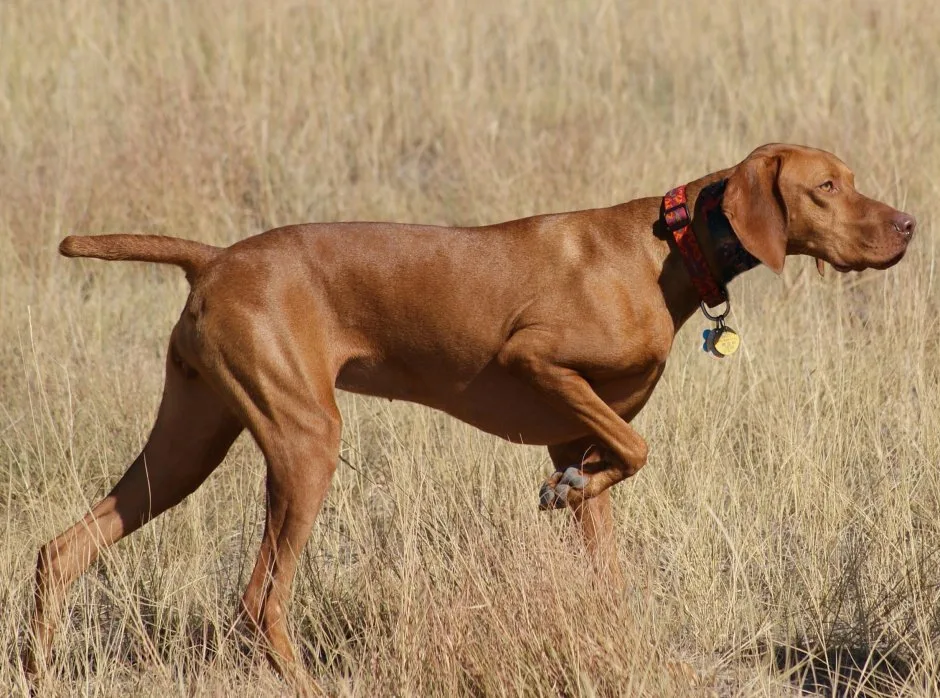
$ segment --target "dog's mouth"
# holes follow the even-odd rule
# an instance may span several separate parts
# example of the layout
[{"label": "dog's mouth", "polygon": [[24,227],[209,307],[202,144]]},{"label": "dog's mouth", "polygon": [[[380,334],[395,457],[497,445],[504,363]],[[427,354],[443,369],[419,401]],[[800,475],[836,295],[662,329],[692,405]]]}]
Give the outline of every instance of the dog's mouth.
[{"label": "dog's mouth", "polygon": [[[853,271],[861,271],[866,269],[885,270],[897,264],[904,256],[906,252],[906,246],[892,257],[883,262],[864,262],[853,264],[836,263],[832,261],[826,260],[834,270],[840,273],[847,273]],[[821,269],[824,261],[821,259],[817,259],[817,266]]]},{"label": "dog's mouth", "polygon": [[904,245],[898,253],[884,263],[871,265],[871,268],[879,270],[887,269],[898,263],[903,258],[908,248]]},{"label": "dog's mouth", "polygon": [[864,268],[864,266],[854,267],[852,265],[836,263],[818,256],[816,259],[816,266],[820,276],[824,276],[826,264],[828,264],[836,271],[843,274],[847,272]]}]

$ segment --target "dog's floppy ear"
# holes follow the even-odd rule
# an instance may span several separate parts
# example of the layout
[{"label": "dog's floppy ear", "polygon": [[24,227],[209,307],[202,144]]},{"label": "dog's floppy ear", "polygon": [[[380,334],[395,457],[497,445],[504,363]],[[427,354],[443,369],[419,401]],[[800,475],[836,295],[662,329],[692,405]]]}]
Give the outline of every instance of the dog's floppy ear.
[{"label": "dog's floppy ear", "polygon": [[736,167],[728,179],[723,197],[722,208],[738,238],[747,251],[779,275],[783,271],[787,244],[787,213],[777,183],[781,160],[779,156],[764,155],[752,156]]}]

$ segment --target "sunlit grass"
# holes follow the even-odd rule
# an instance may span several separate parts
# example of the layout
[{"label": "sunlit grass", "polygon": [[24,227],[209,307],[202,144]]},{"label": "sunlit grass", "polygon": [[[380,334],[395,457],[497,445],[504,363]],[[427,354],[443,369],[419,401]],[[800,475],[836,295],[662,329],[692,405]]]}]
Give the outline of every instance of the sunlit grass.
[{"label": "sunlit grass", "polygon": [[[828,695],[936,695],[940,678],[940,385],[935,203],[940,193],[939,11],[933,3],[691,3],[631,8],[622,3],[422,2],[61,2],[50,6],[11,0],[0,4],[0,472],[0,655],[0,690],[25,691],[19,656],[31,607],[32,576],[38,547],[85,513],[136,455],[155,417],[167,336],[185,298],[186,282],[175,269],[61,260],[55,246],[66,233],[142,231],[181,235],[222,245],[287,222],[360,219],[481,224],[545,212],[601,206],[653,194],[734,163],[764,141],[792,141],[833,150],[855,169],[860,188],[918,216],[918,235],[907,258],[890,272],[818,278],[809,260],[791,259],[781,279],[762,268],[733,283],[734,325],[745,341],[740,355],[719,363],[698,350],[699,317],[679,333],[666,375],[636,425],[652,446],[649,466],[615,490],[620,551],[630,582],[624,594],[597,587],[566,517],[536,511],[538,486],[549,466],[545,450],[508,445],[424,408],[344,396],[344,455],[297,580],[291,617],[310,672],[337,695],[647,695],[790,696],[801,687]],[[56,672],[46,689],[60,695],[280,695],[286,690],[232,620],[261,536],[263,462],[253,443],[243,438],[216,474],[190,500],[105,554],[70,593],[69,616],[56,642]]]}]

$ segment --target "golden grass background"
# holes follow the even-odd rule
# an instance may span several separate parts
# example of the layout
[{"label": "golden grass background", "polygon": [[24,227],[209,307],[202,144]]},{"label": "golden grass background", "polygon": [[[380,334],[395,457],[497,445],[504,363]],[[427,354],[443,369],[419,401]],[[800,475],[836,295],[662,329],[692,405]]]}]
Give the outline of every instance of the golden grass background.
[{"label": "golden grass background", "polygon": [[[291,616],[309,668],[336,695],[791,696],[801,687],[827,695],[937,695],[940,690],[940,397],[936,209],[940,188],[940,10],[931,2],[662,3],[381,0],[350,2],[5,1],[0,6],[0,609],[0,692],[26,690],[18,655],[25,636],[36,550],[106,492],[143,444],[159,401],[164,345],[187,291],[179,271],[136,264],[65,261],[55,251],[67,233],[141,231],[178,235],[224,244],[287,222],[368,219],[480,225],[535,213],[602,206],[661,191],[740,160],[764,141],[793,141],[833,150],[855,169],[861,190],[915,214],[921,225],[908,257],[890,271],[817,278],[809,260],[792,257],[781,280],[762,268],[733,283],[733,323],[745,340],[739,356],[719,363],[698,350],[702,319],[694,317],[678,337],[666,375],[636,425],[652,446],[649,466],[615,491],[620,552],[631,583],[623,595],[597,589],[566,516],[536,512],[538,486],[549,467],[545,450],[508,445],[423,408],[344,396],[344,457],[298,577]],[[263,462],[244,436],[219,471],[188,501],[112,550],[73,588],[49,693],[55,695],[281,695],[287,691],[230,623],[260,538]]]}]

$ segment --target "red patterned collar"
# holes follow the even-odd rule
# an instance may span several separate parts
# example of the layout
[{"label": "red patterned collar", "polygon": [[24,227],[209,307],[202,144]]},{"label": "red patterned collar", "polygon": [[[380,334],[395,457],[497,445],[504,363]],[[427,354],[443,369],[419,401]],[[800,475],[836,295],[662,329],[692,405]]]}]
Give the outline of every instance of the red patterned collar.
[{"label": "red patterned collar", "polygon": [[692,227],[692,218],[687,199],[686,184],[671,190],[663,197],[662,216],[667,230],[672,236],[686,266],[696,291],[707,306],[712,308],[727,302],[726,283],[735,276],[759,264],[758,260],[745,250],[735,235],[721,209],[720,204],[726,181],[722,180],[705,187],[699,195],[696,205],[698,215],[703,215],[715,248],[715,258],[720,278],[716,279],[707,262]]}]

